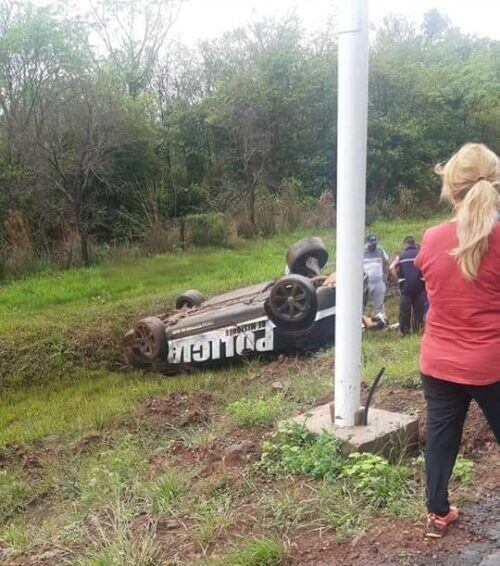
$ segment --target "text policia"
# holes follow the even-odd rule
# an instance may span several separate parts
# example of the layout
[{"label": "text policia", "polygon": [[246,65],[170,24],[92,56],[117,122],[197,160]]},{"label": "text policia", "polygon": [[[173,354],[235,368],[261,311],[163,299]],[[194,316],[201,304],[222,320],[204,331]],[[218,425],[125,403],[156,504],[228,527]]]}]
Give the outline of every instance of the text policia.
[{"label": "text policia", "polygon": [[223,328],[185,337],[170,340],[168,350],[168,363],[189,363],[204,362],[210,360],[217,360],[229,358],[249,352],[265,352],[272,351],[274,347],[274,324],[266,317],[252,322]]}]

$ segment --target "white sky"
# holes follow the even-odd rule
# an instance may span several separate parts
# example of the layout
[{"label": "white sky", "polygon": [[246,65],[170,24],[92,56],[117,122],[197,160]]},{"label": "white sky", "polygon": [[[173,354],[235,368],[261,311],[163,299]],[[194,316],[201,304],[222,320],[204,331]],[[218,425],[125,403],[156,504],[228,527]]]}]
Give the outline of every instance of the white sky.
[{"label": "white sky", "polygon": [[[240,27],[256,19],[264,17],[282,17],[295,12],[303,23],[304,27],[310,31],[322,29],[329,17],[335,13],[339,0],[185,0],[173,32],[175,36],[187,43],[194,43],[198,40],[217,37],[225,31]],[[378,25],[387,14],[394,13],[405,15],[420,24],[425,11],[431,8],[436,8],[450,18],[453,24],[467,33],[496,38],[500,38],[500,0],[369,0],[371,24]]]}]

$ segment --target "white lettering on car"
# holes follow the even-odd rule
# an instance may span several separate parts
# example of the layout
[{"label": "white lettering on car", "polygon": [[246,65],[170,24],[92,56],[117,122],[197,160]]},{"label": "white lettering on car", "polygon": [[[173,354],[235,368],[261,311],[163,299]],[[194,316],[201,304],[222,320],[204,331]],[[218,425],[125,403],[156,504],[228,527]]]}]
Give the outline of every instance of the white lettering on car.
[{"label": "white lettering on car", "polygon": [[263,318],[240,325],[236,325],[180,338],[170,340],[168,350],[168,362],[175,364],[179,363],[204,362],[210,360],[217,360],[242,355],[248,352],[263,352],[272,351],[274,347],[274,324],[266,318]]},{"label": "white lettering on car", "polygon": [[188,363],[191,361],[191,346],[187,341],[183,339],[173,340],[169,342],[168,361],[171,363],[181,363],[181,361]]},{"label": "white lettering on car", "polygon": [[[174,364],[189,363],[193,362],[198,363],[231,358],[253,352],[261,353],[274,351],[274,331],[275,325],[268,318],[262,318],[236,325],[216,329],[178,338],[172,338],[168,343],[168,362]],[[330,307],[317,312],[315,319],[316,322],[335,315],[335,307]]]},{"label": "white lettering on car", "polygon": [[204,340],[195,345],[192,350],[192,358],[194,362],[200,362],[207,361],[210,357],[211,350],[210,346],[210,342]]}]

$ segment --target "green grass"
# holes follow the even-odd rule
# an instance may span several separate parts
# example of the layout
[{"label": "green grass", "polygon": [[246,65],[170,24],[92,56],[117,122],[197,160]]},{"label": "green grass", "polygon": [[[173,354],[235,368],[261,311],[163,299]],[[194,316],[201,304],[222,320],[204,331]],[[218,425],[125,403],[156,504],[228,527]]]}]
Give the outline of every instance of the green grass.
[{"label": "green grass", "polygon": [[24,521],[20,520],[16,521],[13,521],[9,523],[5,522],[0,525],[0,539],[5,545],[9,551],[15,553],[21,551],[29,547],[30,541],[30,533]]},{"label": "green grass", "polygon": [[[169,300],[182,291],[194,287],[207,294],[212,294],[221,290],[264,280],[282,273],[284,266],[284,254],[288,246],[298,239],[311,233],[303,230],[269,239],[261,239],[240,243],[237,249],[196,249],[187,253],[172,253],[138,259],[129,259],[118,264],[110,263],[87,269],[76,269],[59,272],[51,272],[11,283],[0,289],[0,315],[17,315],[41,313],[54,316],[87,307],[107,305],[133,300],[143,303],[146,298]],[[369,230],[377,234],[387,251],[395,253],[401,248],[403,236],[411,234],[419,239],[425,229],[438,221],[438,219],[426,220],[394,220],[374,223]],[[332,235],[322,228],[313,232],[324,237],[328,247],[332,250]]]},{"label": "green grass", "polygon": [[[356,489],[359,479],[342,478],[342,489],[323,478],[337,474],[328,443],[314,446],[298,460],[292,450],[284,470],[271,484],[251,466],[240,474],[223,467],[224,473],[213,478],[202,455],[222,442],[233,443],[234,428],[272,424],[295,411],[302,411],[331,390],[333,349],[326,349],[306,359],[288,358],[283,365],[255,360],[238,366],[167,377],[124,369],[120,360],[120,337],[139,316],[167,310],[178,293],[193,287],[209,295],[282,274],[285,249],[306,232],[299,232],[275,238],[244,242],[232,250],[207,249],[100,265],[92,268],[44,274],[0,287],[0,457],[7,455],[0,477],[0,549],[17,563],[23,563],[22,551],[47,547],[71,550],[71,563],[88,565],[155,564],[181,549],[172,559],[175,564],[230,564],[249,566],[286,564],[287,555],[281,537],[293,538],[301,527],[331,531],[340,539],[365,528],[380,501],[392,512],[387,488],[401,494],[399,479],[384,467],[374,492]],[[418,338],[387,332],[367,333],[363,342],[363,379],[369,383],[383,364],[387,368],[382,385],[396,382],[412,388],[418,383]],[[168,395],[175,391],[212,393],[212,416],[208,421],[177,429],[167,416],[159,429],[140,406],[148,395]],[[396,252],[404,236],[410,233],[418,238],[431,221],[391,221],[370,226],[390,253]],[[179,516],[187,526],[166,539],[167,548],[159,548],[155,535],[158,518]],[[162,473],[152,476],[148,457],[157,447],[167,452]],[[101,440],[80,453],[75,447],[77,439],[90,432],[99,432]],[[21,468],[23,450],[36,453],[41,465],[32,471]],[[133,520],[142,514],[152,517],[151,525],[138,535],[133,529]],[[404,515],[422,511],[410,496],[404,501]],[[176,457],[168,451],[172,438],[187,451]],[[466,464],[456,475],[467,482],[473,473]],[[244,513],[245,501],[257,493],[257,505]],[[393,300],[388,306],[389,317],[395,318],[397,306]],[[276,379],[282,383],[277,393],[272,385]],[[330,244],[329,233],[318,231]]]},{"label": "green grass", "polygon": [[0,469],[0,522],[4,521],[17,513],[28,505],[32,498],[32,493],[29,485],[18,470],[12,470]]},{"label": "green grass", "polygon": [[274,539],[263,538],[252,540],[223,558],[210,561],[206,566],[280,566],[286,564],[287,554],[281,542]]},{"label": "green grass", "polygon": [[112,263],[86,269],[77,269],[54,273],[48,273],[11,283],[0,290],[0,313],[21,315],[26,314],[43,313],[50,316],[63,312],[69,312],[86,307],[102,306],[135,300],[141,303],[148,298],[170,300],[177,294],[194,287],[208,295],[222,290],[264,280],[282,273],[284,266],[284,251],[296,239],[304,236],[306,232],[298,232],[290,235],[241,243],[236,250],[210,248],[195,250],[185,253],[172,253],[140,259],[131,259],[116,265]]},{"label": "green grass", "polygon": [[286,407],[282,395],[274,395],[266,399],[255,399],[243,398],[236,401],[227,406],[226,412],[234,421],[237,426],[244,427],[249,427],[259,425],[269,425],[274,423],[279,417],[284,415]]},{"label": "green grass", "polygon": [[[0,410],[0,442],[28,439],[69,430],[75,431],[101,426],[133,406],[140,397],[168,386],[157,386],[155,378],[144,378],[140,374],[123,376],[121,372],[120,341],[124,331],[141,315],[168,310],[176,295],[188,288],[197,288],[208,295],[278,275],[283,271],[285,249],[306,232],[299,232],[278,237],[242,243],[238,249],[230,250],[203,249],[183,254],[177,253],[107,264],[91,268],[44,274],[0,287],[0,384],[4,392],[3,404]],[[366,335],[364,347],[364,379],[370,382],[382,364],[387,366],[385,381],[398,380],[413,385],[418,376],[417,367],[418,339],[410,338],[405,341],[394,340],[385,333]],[[405,234],[412,233],[417,237],[434,221],[378,222],[370,228],[390,252],[396,252]],[[311,401],[323,386],[324,378],[312,381],[306,378],[301,382],[311,393]],[[34,420],[30,432],[23,433],[20,414]],[[37,396],[26,391],[34,386]],[[55,405],[53,412],[44,407]],[[327,244],[329,234],[323,231]]]},{"label": "green grass", "polygon": [[420,337],[415,335],[402,338],[398,332],[367,332],[363,341],[363,379],[368,383],[372,382],[381,367],[386,368],[381,384],[395,383],[409,387],[416,387],[420,382],[420,375],[418,369],[418,362]]},{"label": "green grass", "polygon": [[224,387],[230,383],[234,385],[240,382],[243,377],[242,371],[245,367],[223,369],[218,372],[200,372],[195,375],[164,378],[155,374],[146,374],[138,372],[121,373],[104,370],[85,370],[80,368],[72,372],[69,379],[49,387],[41,387],[24,391],[17,391],[5,397],[0,408],[0,446],[15,443],[27,442],[54,435],[78,436],[89,430],[101,430],[131,414],[137,407],[140,400],[150,395],[168,394],[178,390],[191,391],[201,389],[216,390]]}]

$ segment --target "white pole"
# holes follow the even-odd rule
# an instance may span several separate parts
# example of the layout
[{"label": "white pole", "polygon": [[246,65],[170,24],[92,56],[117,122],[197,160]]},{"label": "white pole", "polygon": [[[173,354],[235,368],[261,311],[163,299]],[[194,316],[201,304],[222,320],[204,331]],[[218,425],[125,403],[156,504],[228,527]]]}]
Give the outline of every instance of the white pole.
[{"label": "white pole", "polygon": [[336,299],[334,424],[343,427],[353,426],[360,402],[361,351],[362,329],[362,272],[365,214],[367,121],[368,77],[368,0],[341,0],[339,14],[338,79],[338,144],[337,167],[337,214]]}]

